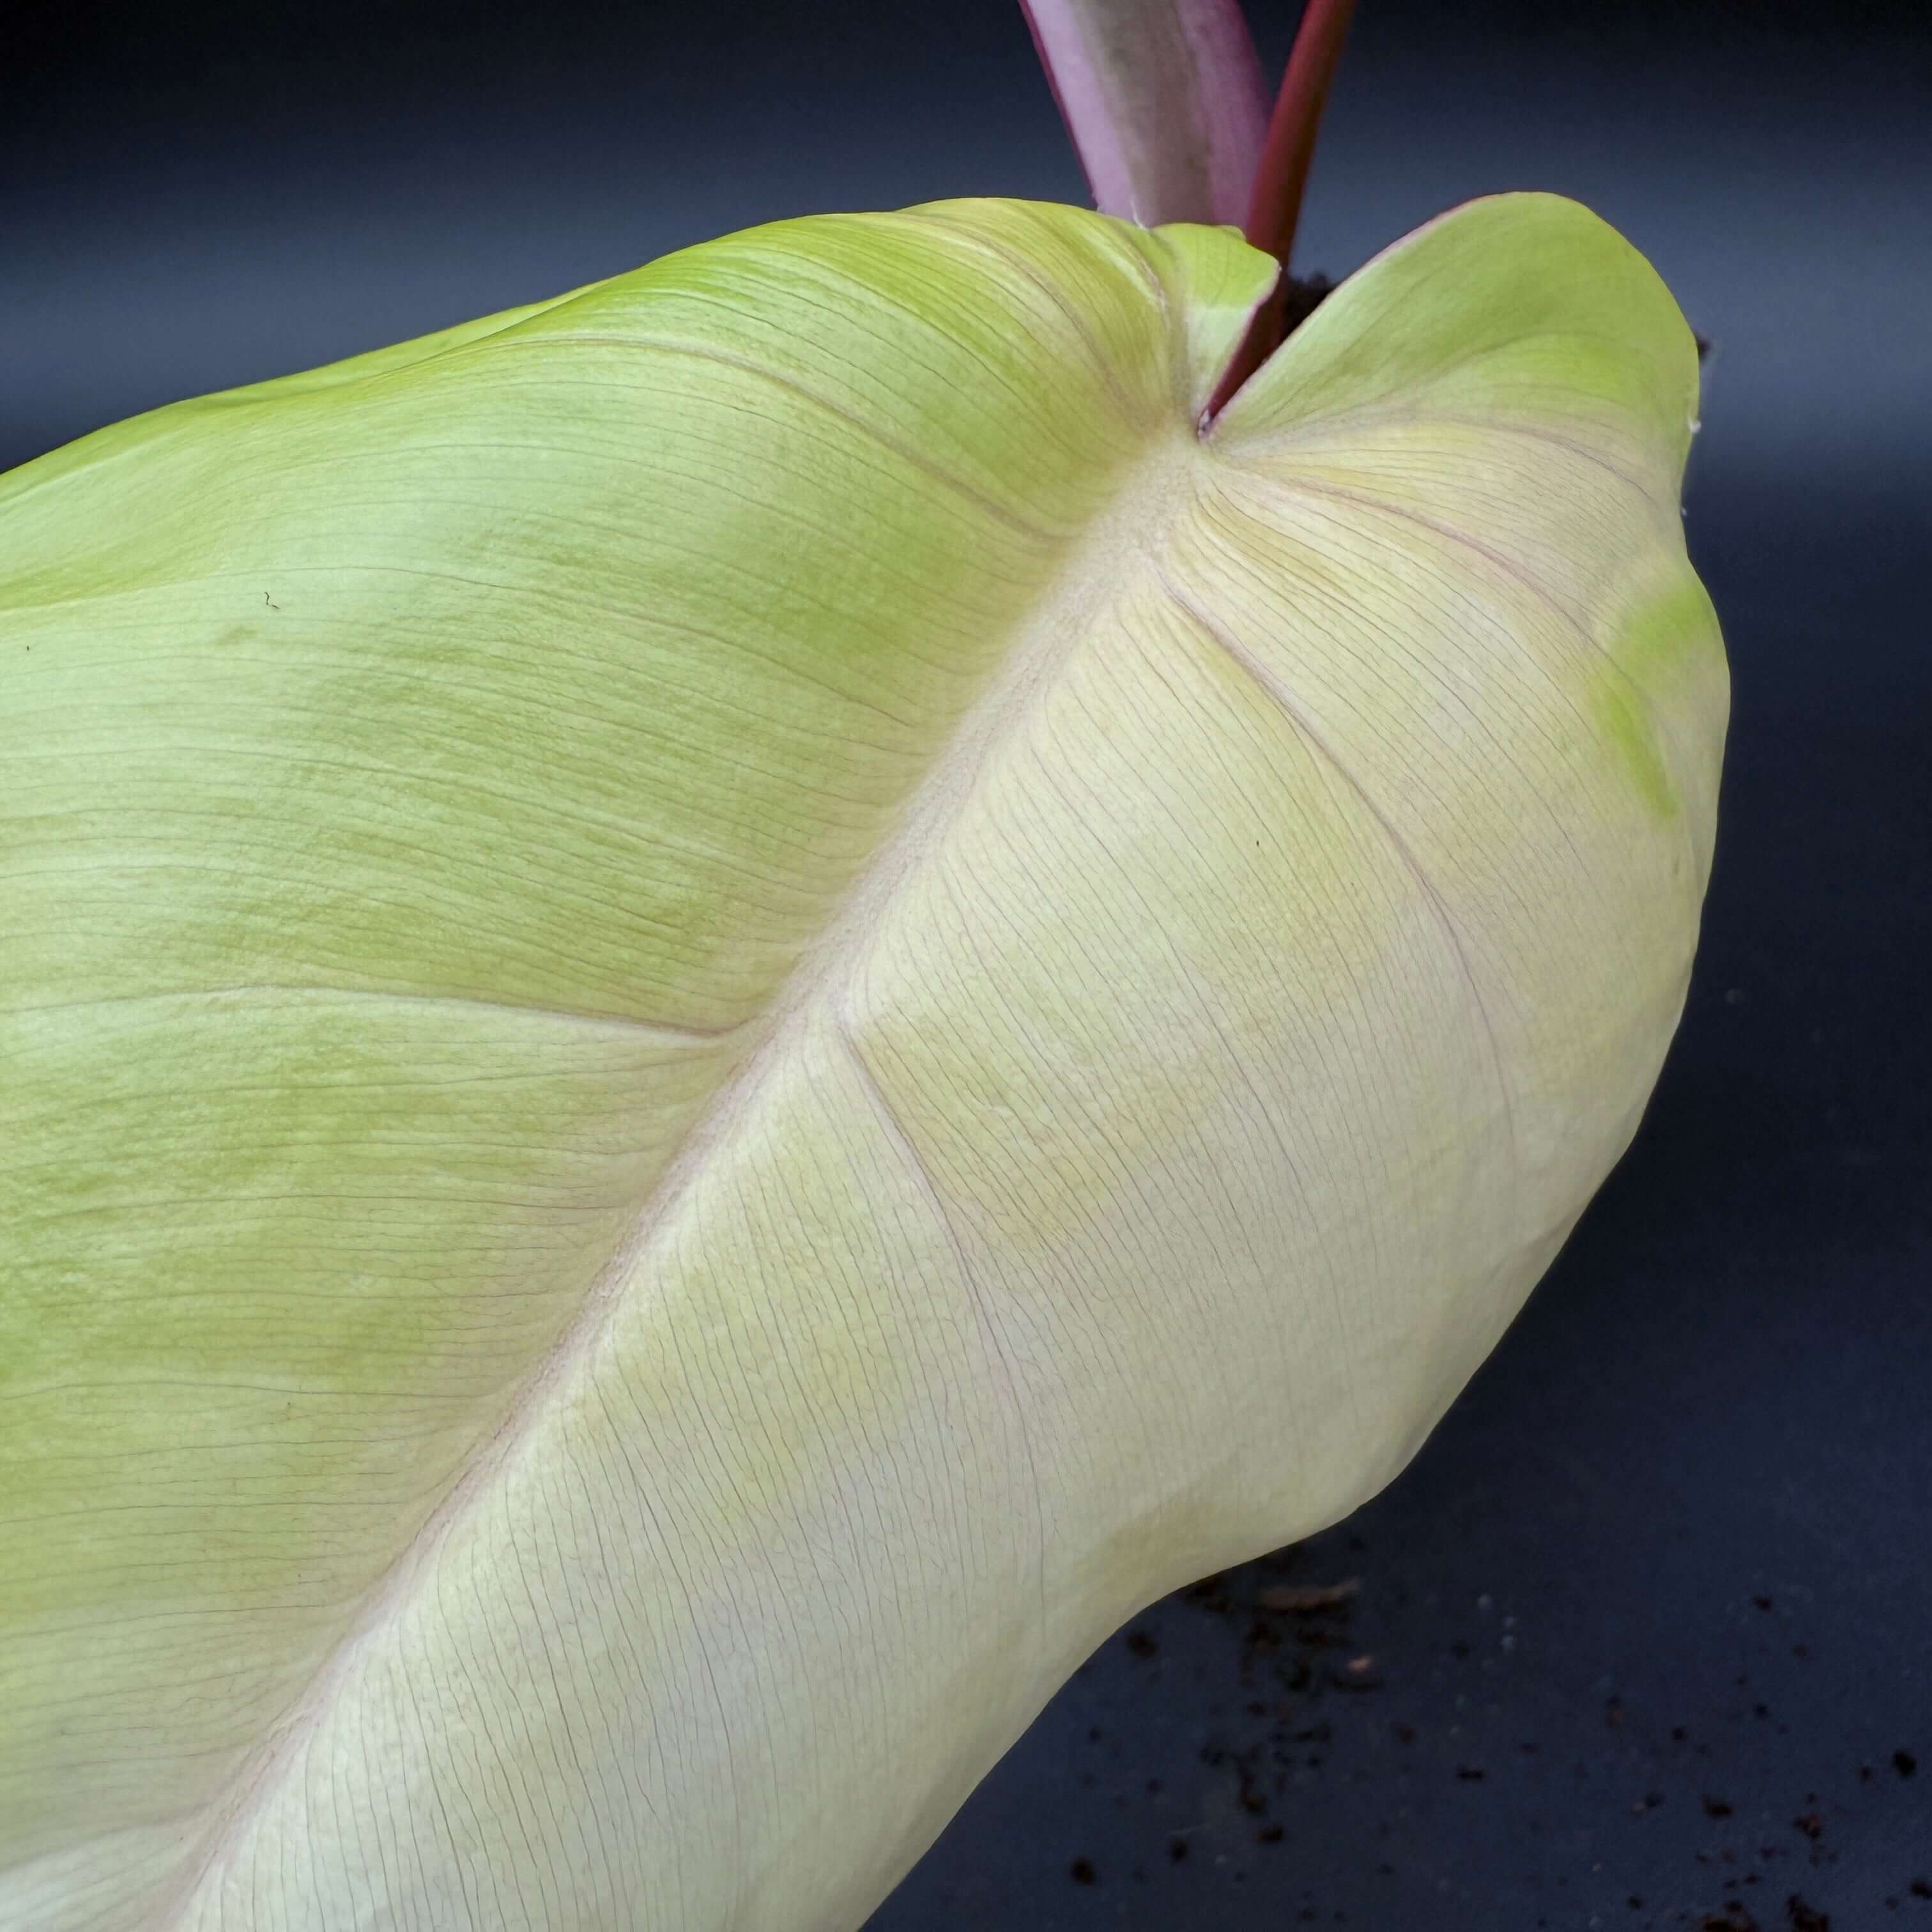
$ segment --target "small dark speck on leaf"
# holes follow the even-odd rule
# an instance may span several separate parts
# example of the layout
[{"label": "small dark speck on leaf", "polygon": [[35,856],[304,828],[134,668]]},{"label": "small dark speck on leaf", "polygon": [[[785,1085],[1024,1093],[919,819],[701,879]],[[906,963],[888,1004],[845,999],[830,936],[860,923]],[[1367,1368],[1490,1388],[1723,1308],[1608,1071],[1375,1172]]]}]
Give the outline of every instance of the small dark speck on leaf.
[{"label": "small dark speck on leaf", "polygon": [[1070,1876],[1075,1883],[1091,1886],[1097,1881],[1097,1872],[1090,1861],[1083,1857],[1074,1859],[1069,1868]]},{"label": "small dark speck on leaf", "polygon": [[1814,1810],[1795,1817],[1792,1821],[1793,1828],[1814,1842],[1822,1838],[1823,1823],[1821,1815]]},{"label": "small dark speck on leaf", "polygon": [[1895,1772],[1901,1778],[1910,1778],[1914,1774],[1918,1767],[1916,1756],[1910,1750],[1901,1748],[1894,1751],[1892,1756],[1892,1763]]},{"label": "small dark speck on leaf", "polygon": [[1932,1900],[1932,1881],[1923,1877],[1918,1877],[1911,1881],[1908,1888],[1912,1896],[1919,1898]]},{"label": "small dark speck on leaf", "polygon": [[1756,1607],[1761,1611],[1768,1612],[1773,1608],[1773,1600],[1770,1596],[1765,1594],[1754,1595],[1753,1601]]},{"label": "small dark speck on leaf", "polygon": [[1458,1779],[1465,1781],[1480,1781],[1485,1778],[1485,1773],[1482,1768],[1466,1766],[1457,1767],[1455,1774]]},{"label": "small dark speck on leaf", "polygon": [[1706,1815],[1714,1820],[1726,1818],[1732,1815],[1733,1808],[1730,1803],[1714,1796],[1706,1794],[1702,1798],[1702,1808]]},{"label": "small dark speck on leaf", "polygon": [[1144,1630],[1136,1630],[1128,1632],[1125,1640],[1126,1646],[1130,1654],[1138,1659],[1150,1659],[1157,1654],[1159,1646],[1156,1640]]},{"label": "small dark speck on leaf", "polygon": [[1176,1864],[1184,1862],[1189,1856],[1189,1847],[1186,1840],[1178,1838],[1170,1839],[1168,1847],[1168,1856],[1171,1862]]},{"label": "small dark speck on leaf", "polygon": [[1787,1900],[1787,1916],[1789,1923],[1796,1932],[1830,1932],[1830,1920],[1828,1915],[1811,1906],[1799,1895],[1793,1894]]}]

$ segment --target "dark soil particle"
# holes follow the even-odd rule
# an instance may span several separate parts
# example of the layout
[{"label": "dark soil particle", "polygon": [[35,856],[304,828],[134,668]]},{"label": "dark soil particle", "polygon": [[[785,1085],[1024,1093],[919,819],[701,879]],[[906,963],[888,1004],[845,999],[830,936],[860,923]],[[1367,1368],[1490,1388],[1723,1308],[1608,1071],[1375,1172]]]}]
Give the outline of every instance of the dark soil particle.
[{"label": "dark soil particle", "polygon": [[[1316,1772],[1360,1778],[1370,1774],[1348,1763],[1349,1754],[1377,1736],[1405,1750],[1423,1742],[1424,1727],[1411,1721],[1358,1726],[1354,1694],[1406,1688],[1384,1685],[1381,1648],[1370,1630],[1356,1628],[1384,1606],[1359,1576],[1325,1581],[1302,1574],[1310,1552],[1291,1548],[1250,1567],[1204,1579],[1181,1594],[1186,1607],[1224,1621],[1242,1689],[1238,1698],[1208,1710],[1216,1726],[1198,1746],[1199,1758],[1247,1821],[1246,1838],[1256,1847],[1286,1845],[1286,1829],[1270,1814],[1290,1808],[1293,1787]],[[1714,1877],[1727,1868],[1721,1904],[1670,1920],[1690,1932],[1831,1932],[1828,1914],[1775,1882],[1780,1859],[1792,1864],[1796,1847],[1784,1844],[1714,1846],[1694,1856]],[[1606,1747],[1639,1758],[1668,1740],[1686,1754],[1667,1759],[1681,1768],[1713,1755],[1710,1742],[1693,1743],[1685,1724],[1664,1726],[1604,1682],[1598,1690]],[[1456,1664],[1454,1682],[1470,1685],[1475,1672],[1495,1670],[1490,1635],[1459,1636],[1453,1623],[1435,1636],[1434,1658]],[[1708,1821],[1733,1820],[1734,1798],[1693,1788],[1685,1797],[1664,1788],[1624,1794],[1624,1804],[1640,1816],[1694,1802]],[[1149,1621],[1121,1634],[1127,1656],[1139,1663],[1189,1655],[1189,1634]],[[1805,1792],[1790,1827],[1808,1841],[1813,1867],[1832,1860],[1823,1846],[1827,1804],[1817,1792]],[[1197,1864],[1188,1828],[1162,1834],[1169,1865]],[[1470,1786],[1486,1784],[1483,1762],[1450,1760],[1455,1780]],[[1918,1759],[1903,1744],[1889,1754],[1889,1768],[1900,1779],[1915,1777]],[[1093,1859],[1082,1857],[1067,1868],[1074,1883],[1093,1886],[1102,1882]],[[1216,1856],[1231,1883],[1262,1874],[1241,1870],[1240,1859]],[[1630,1914],[1655,1913],[1642,1893],[1621,1894]],[[1932,1900],[1932,1879],[1912,1879],[1911,1898]],[[1855,1761],[1843,1768],[1870,1785],[1878,1771]],[[1294,1922],[1327,1922],[1329,1912],[1306,1906]],[[1144,1780],[1147,1797],[1161,1801],[1167,1787],[1157,1778]],[[1760,1700],[1736,1711],[1769,1720],[1771,1706]],[[1776,1600],[1767,1594],[1748,1599],[1761,1612],[1778,1612]],[[1510,1617],[1503,1618],[1502,1648],[1513,1647]],[[1743,1897],[1762,1883],[1756,1913]],[[1749,1696],[1750,1673],[1739,1673],[1732,1682]],[[1521,1741],[1522,1754],[1539,1756],[1537,1742]],[[1906,1903],[1902,1891],[1886,1903],[1895,1910]],[[1782,1911],[1765,1904],[1766,1893],[1784,1900]],[[1150,1672],[1136,1681],[1155,1684],[1161,1674]],[[1484,1596],[1477,1606],[1486,1616],[1492,1602]]]},{"label": "dark soil particle", "polygon": [[1298,1614],[1306,1614],[1340,1607],[1360,1593],[1360,1578],[1352,1577],[1332,1586],[1270,1586],[1261,1590],[1257,1600],[1263,1610]]}]

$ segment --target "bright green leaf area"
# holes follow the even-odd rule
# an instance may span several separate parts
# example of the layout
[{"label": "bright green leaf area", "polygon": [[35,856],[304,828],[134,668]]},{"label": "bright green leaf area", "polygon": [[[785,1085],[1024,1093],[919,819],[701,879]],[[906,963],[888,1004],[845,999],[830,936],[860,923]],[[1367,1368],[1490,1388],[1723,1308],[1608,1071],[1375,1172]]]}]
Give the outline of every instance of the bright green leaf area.
[{"label": "bright green leaf area", "polygon": [[1715,620],[1684,555],[1678,496],[1697,398],[1693,339],[1642,257],[1574,203],[1516,195],[1468,204],[1402,241],[1334,292],[1202,436],[1198,418],[1274,268],[1229,230],[1142,230],[1071,208],[986,201],[788,223],[725,238],[567,296],[313,374],[174,406],[99,433],[0,480],[0,1922],[28,1932],[240,1932],[297,1928],[842,1928],[862,1918],[1090,1646],[1163,1589],[1334,1520],[1400,1468],[1514,1312],[1634,1130],[1680,1010],[1710,858],[1728,686]]}]

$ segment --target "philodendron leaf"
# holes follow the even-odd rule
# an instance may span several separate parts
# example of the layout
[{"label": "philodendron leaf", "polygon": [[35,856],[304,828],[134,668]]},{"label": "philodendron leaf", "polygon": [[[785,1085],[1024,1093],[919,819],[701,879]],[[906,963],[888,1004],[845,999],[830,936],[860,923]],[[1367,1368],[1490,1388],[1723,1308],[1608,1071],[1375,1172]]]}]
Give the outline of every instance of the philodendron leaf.
[{"label": "philodendron leaf", "polygon": [[1574,204],[1526,195],[1471,203],[1406,239],[1343,284],[1201,437],[1196,418],[1275,267],[1225,230],[1140,230],[1070,208],[984,202],[779,224],[697,248],[568,296],[325,370],[169,408],[103,432],[0,480],[0,1000],[5,1005],[0,1373],[0,1924],[28,1932],[850,1926],[885,1891],[1084,1653],[1161,1592],[1336,1519],[1400,1468],[1512,1316],[1632,1132],[1681,1008],[1709,856],[1727,683],[1716,625],[1684,555],[1677,502],[1697,386],[1692,336],[1650,268]]}]

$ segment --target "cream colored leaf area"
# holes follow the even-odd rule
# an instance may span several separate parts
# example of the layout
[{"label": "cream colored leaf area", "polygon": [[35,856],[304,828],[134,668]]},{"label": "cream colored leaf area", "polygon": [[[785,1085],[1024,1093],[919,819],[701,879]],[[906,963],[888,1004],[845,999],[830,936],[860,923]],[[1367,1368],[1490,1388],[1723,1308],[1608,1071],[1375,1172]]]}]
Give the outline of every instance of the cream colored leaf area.
[{"label": "cream colored leaf area", "polygon": [[1155,1595],[1336,1519],[1399,1470],[1510,1320],[1633,1131],[1680,1011],[1709,861],[1727,686],[1718,628],[1684,553],[1678,498],[1697,387],[1692,338],[1642,259],[1575,205],[1526,195],[1469,204],[1398,244],[1334,293],[1203,436],[1197,419],[1274,268],[1228,230],[1136,228],[1066,208],[983,202],[788,223],[725,238],[564,297],[322,371],[158,410],[0,478],[0,1921],[10,1932],[842,1931],[864,1916],[1086,1652]]}]

